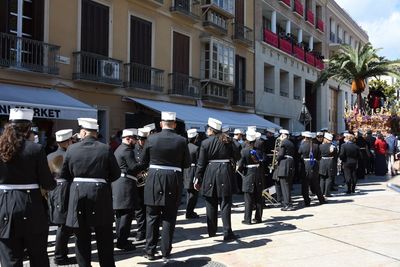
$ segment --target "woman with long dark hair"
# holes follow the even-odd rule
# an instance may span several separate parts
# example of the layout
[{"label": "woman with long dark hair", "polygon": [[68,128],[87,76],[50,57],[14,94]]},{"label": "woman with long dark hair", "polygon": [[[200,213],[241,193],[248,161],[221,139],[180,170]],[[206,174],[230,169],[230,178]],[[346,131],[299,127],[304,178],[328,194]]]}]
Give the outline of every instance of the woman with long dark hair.
[{"label": "woman with long dark hair", "polygon": [[56,182],[53,178],[49,169],[45,152],[42,146],[26,139],[30,129],[33,115],[33,110],[27,109],[12,109],[10,112],[10,122],[6,126],[0,138],[0,255],[0,261],[2,266],[23,266],[24,249],[27,249],[27,253],[29,258],[31,267],[44,267],[49,266],[49,262],[47,252],[48,220],[45,211],[41,194],[40,189],[50,190],[55,188]]},{"label": "woman with long dark hair", "polygon": [[207,227],[209,236],[212,237],[216,235],[217,227],[217,223],[218,203],[220,203],[224,235],[223,241],[230,241],[238,238],[234,234],[231,227],[231,218],[232,196],[235,190],[236,186],[234,173],[234,169],[231,163],[232,161],[236,162],[240,157],[239,151],[227,134],[222,132],[222,122],[213,118],[209,118],[207,132],[208,138],[202,142],[200,149],[198,163],[195,177],[197,181],[193,184],[196,190],[200,190],[206,201]]},{"label": "woman with long dark hair", "polygon": [[383,134],[379,133],[374,145],[375,155],[375,175],[379,176],[383,176],[387,174],[387,169],[386,156],[388,148],[388,145],[384,139]]}]

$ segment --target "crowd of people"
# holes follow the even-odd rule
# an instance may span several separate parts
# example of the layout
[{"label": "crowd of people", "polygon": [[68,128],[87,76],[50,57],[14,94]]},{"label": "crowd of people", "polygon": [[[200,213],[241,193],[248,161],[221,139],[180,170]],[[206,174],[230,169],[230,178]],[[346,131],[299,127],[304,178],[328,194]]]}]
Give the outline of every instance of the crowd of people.
[{"label": "crowd of people", "polygon": [[[285,129],[267,129],[260,133],[255,125],[232,131],[219,120],[209,117],[205,137],[195,129],[189,129],[184,137],[176,133],[176,114],[172,112],[161,112],[160,133],[154,123],[137,129],[133,128],[122,130],[120,141],[115,140],[110,146],[97,141],[99,126],[94,118],[78,118],[79,134],[73,134],[73,129],[61,129],[54,134],[59,149],[47,155],[44,148],[35,142],[35,131],[31,128],[33,113],[31,109],[11,109],[9,121],[0,137],[0,262],[2,266],[22,266],[24,257],[28,257],[32,267],[48,267],[47,243],[49,223],[57,226],[54,262],[60,266],[77,263],[81,266],[91,266],[91,234],[95,233],[100,266],[115,267],[113,225],[115,221],[116,248],[127,251],[136,250],[136,243],[145,242],[144,256],[149,260],[157,259],[157,246],[160,238],[160,249],[164,261],[170,257],[178,210],[184,193],[186,197],[186,220],[202,219],[195,211],[199,194],[205,199],[207,231],[209,237],[216,236],[218,229],[217,221],[219,205],[223,228],[223,241],[229,242],[239,238],[232,229],[231,216],[234,194],[242,193],[245,205],[242,224],[257,224],[262,222],[265,203],[264,193],[275,186],[276,198],[283,212],[310,206],[314,194],[320,204],[327,203],[332,191],[337,191],[338,175],[343,174],[348,195],[355,193],[357,181],[369,173],[379,175],[396,174],[395,164],[399,141],[392,133],[385,138],[379,131],[374,138],[372,131],[352,133],[333,134],[324,129],[316,133],[311,132],[291,133]],[[304,204],[294,206],[291,195],[294,183],[300,183]],[[70,236],[75,236],[75,258],[68,258],[68,244]],[[129,238],[133,219],[136,220],[136,237],[133,243]]]}]

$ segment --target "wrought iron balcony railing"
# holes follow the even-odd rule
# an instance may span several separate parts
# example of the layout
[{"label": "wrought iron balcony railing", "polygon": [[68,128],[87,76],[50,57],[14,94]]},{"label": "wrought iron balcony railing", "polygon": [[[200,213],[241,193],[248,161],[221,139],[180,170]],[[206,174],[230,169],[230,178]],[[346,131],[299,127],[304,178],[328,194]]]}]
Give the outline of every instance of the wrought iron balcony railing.
[{"label": "wrought iron balcony railing", "polygon": [[149,66],[136,63],[128,63],[124,65],[124,70],[125,74],[124,83],[124,87],[130,88],[141,89],[152,91],[162,92],[164,87],[164,70],[153,68]]},{"label": "wrought iron balcony railing", "polygon": [[201,94],[201,86],[200,79],[192,77],[188,75],[180,73],[175,72],[169,74],[169,94],[174,95],[184,96],[196,98],[200,98]]},{"label": "wrought iron balcony railing", "polygon": [[201,19],[201,9],[200,2],[197,0],[176,0],[172,1],[172,6],[170,7],[170,11],[174,13],[179,14],[191,19],[191,20],[196,21]]},{"label": "wrought iron balcony railing", "polygon": [[253,30],[247,27],[242,24],[238,23],[233,23],[234,28],[234,32],[233,39],[239,41],[248,46],[252,46],[254,37]]},{"label": "wrought iron balcony railing", "polygon": [[254,92],[250,91],[247,91],[243,89],[234,89],[233,91],[233,95],[232,104],[234,105],[250,107],[254,107]]}]

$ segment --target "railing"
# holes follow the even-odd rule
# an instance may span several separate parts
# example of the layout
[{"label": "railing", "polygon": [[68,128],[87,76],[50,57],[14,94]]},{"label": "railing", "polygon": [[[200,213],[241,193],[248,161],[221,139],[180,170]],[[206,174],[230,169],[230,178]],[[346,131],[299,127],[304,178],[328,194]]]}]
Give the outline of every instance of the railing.
[{"label": "railing", "polygon": [[254,92],[241,89],[234,89],[233,92],[233,99],[232,103],[233,105],[244,106],[253,107],[254,105]]},{"label": "railing", "polygon": [[57,60],[59,53],[60,47],[55,45],[48,44],[43,42],[19,37],[5,33],[0,33],[0,66],[8,67],[49,74],[58,74],[59,70]]},{"label": "railing", "polygon": [[172,6],[170,7],[170,11],[173,12],[178,12],[192,18],[198,21],[201,17],[201,13],[200,2],[197,0],[175,0],[173,1],[172,2]]},{"label": "railing", "polygon": [[124,87],[131,88],[135,88],[147,90],[154,91],[162,92],[164,85],[164,70],[157,69],[150,66],[140,64],[136,63],[128,63],[124,65],[125,74],[124,83]]},{"label": "railing", "polygon": [[253,43],[254,36],[253,35],[253,30],[247,27],[242,24],[238,23],[233,23],[234,27],[234,39],[242,41],[247,44],[250,45],[254,44]]},{"label": "railing", "polygon": [[343,40],[342,39],[338,37],[337,39],[337,43],[342,44],[343,42]]},{"label": "railing", "polygon": [[311,10],[307,10],[306,17],[306,21],[312,24],[313,26],[314,24],[314,15],[312,11]]},{"label": "railing", "polygon": [[274,94],[275,92],[276,91],[272,88],[266,87],[264,87],[264,90],[265,92]]},{"label": "railing", "polygon": [[279,48],[283,51],[289,54],[292,54],[292,43],[289,41],[281,37],[279,39]]},{"label": "railing", "polygon": [[301,4],[300,0],[294,0],[294,12],[295,12],[301,16],[305,15],[304,14],[304,11],[302,3]]},{"label": "railing", "polygon": [[211,26],[215,27],[225,34],[227,33],[227,24],[226,19],[223,18],[223,17],[212,10],[209,10],[204,17],[203,26],[206,27]]},{"label": "railing", "polygon": [[285,4],[286,5],[290,7],[291,5],[291,0],[280,0],[280,2]]},{"label": "railing", "polygon": [[299,45],[294,45],[293,48],[293,52],[295,57],[299,59],[304,61],[305,59],[305,50],[301,47],[297,46]]},{"label": "railing", "polygon": [[201,88],[200,79],[192,77],[188,75],[174,72],[176,73],[171,73],[167,76],[169,76],[169,94],[176,95],[192,97],[196,98],[200,98],[201,94],[200,89],[201,91]]},{"label": "railing", "polygon": [[306,52],[306,61],[305,59],[306,63],[307,63],[313,66],[315,66],[315,58],[314,54],[310,53],[311,52]]},{"label": "railing", "polygon": [[289,93],[284,91],[280,91],[280,95],[284,97],[289,97]]},{"label": "railing", "polygon": [[104,83],[115,84],[119,85],[122,84],[122,77],[121,73],[122,67],[122,61],[110,58],[100,55],[92,53],[82,51],[73,53],[74,61],[74,65],[73,80],[85,80]]},{"label": "railing", "polygon": [[322,32],[324,32],[324,22],[320,19],[318,19],[317,22],[317,29]]},{"label": "railing", "polygon": [[324,68],[324,64],[322,60],[323,59],[315,58],[315,65],[318,69],[323,70]]},{"label": "railing", "polygon": [[231,87],[226,85],[222,85],[214,82],[212,81],[207,81],[205,85],[203,86],[202,97],[203,100],[221,103],[226,104],[230,103],[231,98],[232,100],[231,91]]},{"label": "railing", "polygon": [[264,40],[265,42],[274,46],[278,48],[279,47],[279,43],[277,34],[267,29],[265,29],[264,32]]}]

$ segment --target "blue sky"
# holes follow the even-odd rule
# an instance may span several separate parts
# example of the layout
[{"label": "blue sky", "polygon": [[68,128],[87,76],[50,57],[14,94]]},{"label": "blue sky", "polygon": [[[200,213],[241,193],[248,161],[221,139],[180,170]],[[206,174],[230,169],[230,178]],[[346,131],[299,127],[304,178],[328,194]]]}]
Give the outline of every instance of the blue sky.
[{"label": "blue sky", "polygon": [[368,32],[370,41],[375,48],[382,48],[379,54],[393,60],[394,59],[400,59],[400,0],[336,0],[337,3],[349,13],[352,17],[362,28]]}]

